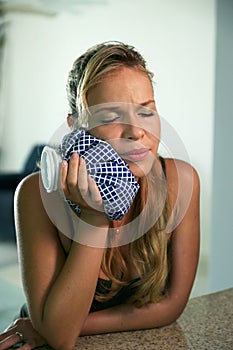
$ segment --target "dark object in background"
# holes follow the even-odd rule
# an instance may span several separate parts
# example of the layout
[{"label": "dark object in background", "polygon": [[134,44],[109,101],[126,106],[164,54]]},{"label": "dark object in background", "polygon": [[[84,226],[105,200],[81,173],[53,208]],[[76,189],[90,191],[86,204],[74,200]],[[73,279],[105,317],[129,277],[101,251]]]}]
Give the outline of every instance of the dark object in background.
[{"label": "dark object in background", "polygon": [[30,174],[39,170],[37,163],[40,159],[41,153],[45,145],[36,145],[32,149],[27,158],[23,169],[21,173],[6,173],[0,174],[0,241],[10,241],[15,240],[14,210],[14,194],[17,186],[23,178]]}]

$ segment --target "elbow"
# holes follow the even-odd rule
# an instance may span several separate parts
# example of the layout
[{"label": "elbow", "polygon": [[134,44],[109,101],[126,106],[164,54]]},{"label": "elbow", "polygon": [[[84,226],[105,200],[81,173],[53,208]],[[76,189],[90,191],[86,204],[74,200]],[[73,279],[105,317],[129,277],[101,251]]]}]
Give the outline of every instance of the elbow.
[{"label": "elbow", "polygon": [[[47,325],[43,325],[42,330],[40,327],[39,332],[43,337],[46,340],[47,344],[55,350],[74,350],[75,347],[79,337],[81,330],[80,331],[76,329],[70,324],[66,325],[68,326],[58,327],[52,327]],[[57,324],[59,323],[58,321]]]},{"label": "elbow", "polygon": [[173,311],[172,313],[171,311],[170,319],[168,324],[171,324],[177,321],[182,314],[186,306],[186,304],[184,305],[180,305],[176,307]]},{"label": "elbow", "polygon": [[49,343],[48,344],[55,350],[74,350],[76,345],[77,340],[77,338],[75,342],[68,340],[70,339],[57,340],[57,339]]},{"label": "elbow", "polygon": [[178,320],[182,313],[182,311],[174,311],[169,314],[165,314],[163,318],[162,316],[158,322],[156,319],[155,323],[154,328],[158,327],[162,327],[171,325],[172,324]]},{"label": "elbow", "polygon": [[184,295],[182,294],[177,293],[173,293],[169,295],[168,295],[166,299],[167,304],[169,312],[170,323],[172,323],[178,320],[179,318],[183,313],[187,305],[189,298],[189,294]]},{"label": "elbow", "polygon": [[42,336],[50,347],[51,347],[55,350],[74,350],[82,329],[82,322],[72,322],[67,318],[60,319],[60,317],[52,315],[50,314],[45,317],[39,322],[33,322],[33,326]]},{"label": "elbow", "polygon": [[161,311],[160,317],[159,326],[167,326],[177,321],[182,314],[186,306],[186,302],[178,302],[178,301],[173,299],[167,298],[167,300],[165,302],[166,307],[164,309],[162,313]]},{"label": "elbow", "polygon": [[177,321],[183,312],[183,310],[179,310],[175,312],[173,313],[175,314],[172,314],[168,321],[167,325],[169,325]]},{"label": "elbow", "polygon": [[57,337],[51,336],[49,335],[46,340],[47,340],[48,345],[52,347],[55,350],[74,350],[77,343],[78,337],[78,336],[74,338],[75,337],[65,336],[55,336]]}]

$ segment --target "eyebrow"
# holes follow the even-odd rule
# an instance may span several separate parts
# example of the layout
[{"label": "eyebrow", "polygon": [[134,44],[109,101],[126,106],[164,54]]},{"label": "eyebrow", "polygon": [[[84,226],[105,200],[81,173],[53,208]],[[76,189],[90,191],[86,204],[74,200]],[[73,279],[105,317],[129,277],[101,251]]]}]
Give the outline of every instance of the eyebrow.
[{"label": "eyebrow", "polygon": [[[94,112],[97,113],[105,111],[112,111],[117,110],[122,106],[118,105],[116,106],[106,106],[100,107],[100,108],[95,110]],[[155,104],[155,100],[153,99],[140,103],[138,103],[135,105],[142,106],[146,106],[152,103]]]},{"label": "eyebrow", "polygon": [[120,106],[111,106],[107,107],[101,107],[93,112],[98,113],[101,111],[101,112],[104,111],[109,111],[116,110],[120,108]]},{"label": "eyebrow", "polygon": [[156,104],[155,103],[155,100],[153,99],[146,101],[142,103],[139,103],[139,105],[144,106],[146,106],[152,103]]}]

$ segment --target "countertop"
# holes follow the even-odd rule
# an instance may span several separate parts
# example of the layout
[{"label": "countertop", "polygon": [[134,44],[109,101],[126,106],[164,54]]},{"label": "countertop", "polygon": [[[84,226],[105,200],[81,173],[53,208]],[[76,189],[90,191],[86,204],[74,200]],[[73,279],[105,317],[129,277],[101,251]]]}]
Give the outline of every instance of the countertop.
[{"label": "countertop", "polygon": [[148,330],[123,332],[109,334],[80,337],[77,344],[76,350],[116,350],[120,349],[125,350],[179,350],[193,349],[202,350],[233,350],[233,288],[195,298],[189,300],[185,310],[179,319],[171,325],[160,328]]}]

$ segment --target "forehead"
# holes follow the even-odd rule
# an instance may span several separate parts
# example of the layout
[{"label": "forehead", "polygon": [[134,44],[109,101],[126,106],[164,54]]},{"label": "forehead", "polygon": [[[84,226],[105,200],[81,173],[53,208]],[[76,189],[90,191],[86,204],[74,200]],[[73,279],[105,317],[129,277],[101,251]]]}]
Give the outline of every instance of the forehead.
[{"label": "forehead", "polygon": [[107,73],[105,77],[97,84],[88,91],[87,96],[87,102],[89,106],[92,106],[104,103],[118,102],[138,104],[142,104],[143,102],[153,98],[153,88],[150,80],[147,74],[143,72],[136,68],[126,67],[122,67],[108,73]]}]

